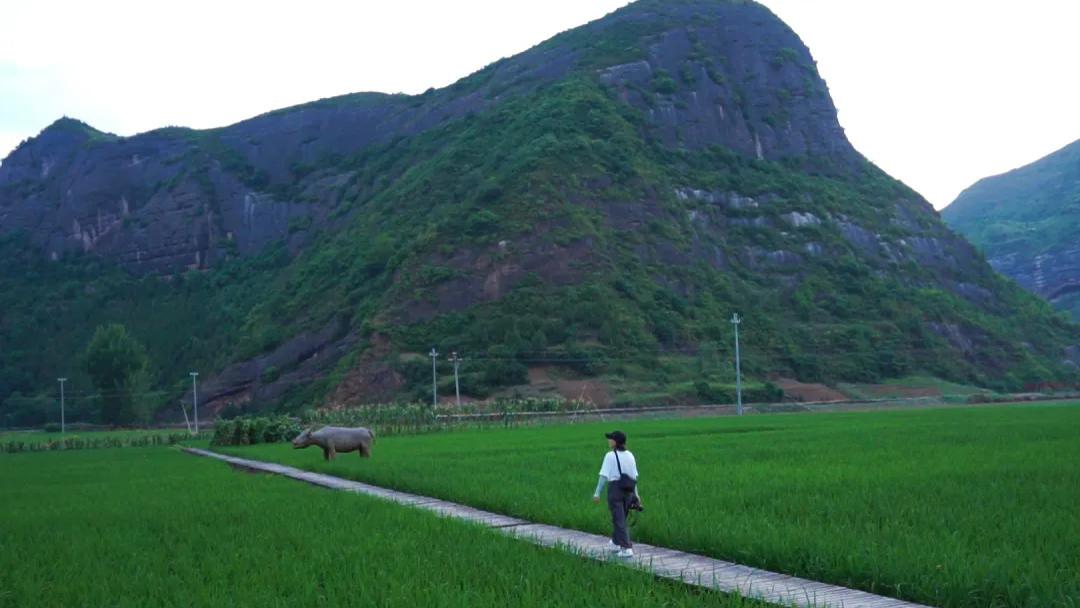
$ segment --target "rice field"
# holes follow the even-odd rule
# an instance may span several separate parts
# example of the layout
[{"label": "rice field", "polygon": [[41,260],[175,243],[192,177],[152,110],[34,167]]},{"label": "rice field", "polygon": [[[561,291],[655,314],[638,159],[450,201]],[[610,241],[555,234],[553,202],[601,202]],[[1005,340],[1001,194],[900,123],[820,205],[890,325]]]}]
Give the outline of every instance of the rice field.
[{"label": "rice field", "polygon": [[646,508],[631,532],[639,540],[927,604],[951,608],[1080,606],[1080,403],[1067,404],[877,412],[636,421],[476,431],[380,438],[370,461],[348,453],[327,464],[318,450],[294,451],[286,444],[221,449],[245,457],[268,460],[456,501],[507,514],[598,533],[608,533],[606,510],[589,502],[606,444],[601,433],[616,425],[626,431],[642,472],[640,489]]},{"label": "rice field", "polygon": [[362,496],[327,491],[280,478],[236,472],[220,463],[188,456],[168,447],[0,455],[0,607],[120,606],[406,606],[753,606],[739,598],[658,580],[642,572],[524,543],[480,527]]},{"label": "rice field", "polygon": [[[184,428],[172,428],[170,429],[130,429],[108,430],[91,430],[87,431],[71,430],[64,433],[35,430],[31,431],[0,431],[0,442],[17,441],[28,443],[44,443],[73,438],[92,440],[113,439],[126,440],[151,436],[167,437],[173,435],[188,434]],[[203,435],[212,432],[212,428],[203,429]]]},{"label": "rice field", "polygon": [[30,451],[72,450],[124,447],[146,447],[160,445],[171,445],[191,438],[190,434],[182,429],[132,429],[124,430],[52,432],[36,431],[18,431],[0,432],[0,453],[16,453]]}]

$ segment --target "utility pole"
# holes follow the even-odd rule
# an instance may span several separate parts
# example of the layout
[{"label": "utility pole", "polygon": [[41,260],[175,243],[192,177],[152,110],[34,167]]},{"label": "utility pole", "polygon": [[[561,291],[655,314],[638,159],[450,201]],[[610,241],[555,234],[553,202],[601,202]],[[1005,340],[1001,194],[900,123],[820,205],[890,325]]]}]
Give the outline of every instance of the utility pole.
[{"label": "utility pole", "polygon": [[460,399],[459,372],[459,367],[462,360],[454,350],[451,357],[454,367],[455,390],[456,396],[456,403],[459,408],[461,404]]},{"label": "utility pole", "polygon": [[737,393],[737,415],[742,416],[743,412],[741,389],[741,369],[740,352],[738,328],[741,320],[736,312],[732,318],[731,322],[734,326],[735,344],[736,385]]},{"label": "utility pole", "polygon": [[60,383],[60,398],[61,420],[61,432],[62,434],[66,433],[65,414],[64,391],[64,384],[67,380],[67,378],[58,378],[58,382]]},{"label": "utility pole", "polygon": [[197,396],[197,382],[198,372],[193,371],[188,374],[191,376],[193,385],[193,401],[194,433],[197,437],[199,433],[198,403]]},{"label": "utility pole", "polygon": [[432,360],[432,371],[433,383],[432,387],[433,395],[433,408],[437,406],[437,384],[436,365],[436,361],[438,354],[434,346],[429,354]]},{"label": "utility pole", "polygon": [[193,435],[192,428],[191,424],[186,412],[186,408],[181,399],[180,406],[185,419],[185,425],[190,435]]}]

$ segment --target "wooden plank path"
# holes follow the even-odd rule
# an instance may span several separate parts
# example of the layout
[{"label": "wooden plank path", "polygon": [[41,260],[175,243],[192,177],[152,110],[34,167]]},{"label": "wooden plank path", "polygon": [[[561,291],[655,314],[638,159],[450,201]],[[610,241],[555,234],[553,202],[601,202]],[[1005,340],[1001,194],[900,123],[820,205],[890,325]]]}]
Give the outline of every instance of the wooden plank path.
[{"label": "wooden plank path", "polygon": [[[920,605],[856,590],[822,583],[656,546],[635,542],[633,558],[617,561],[630,564],[659,576],[728,593],[734,593],[780,605],[813,608],[928,608]],[[616,560],[607,549],[608,537],[533,522],[438,499],[393,490],[274,463],[238,458],[196,448],[182,448],[187,453],[221,460],[240,468],[280,475],[322,487],[368,495],[434,512],[444,516],[476,523],[511,536],[540,545],[560,548],[601,560]]]}]

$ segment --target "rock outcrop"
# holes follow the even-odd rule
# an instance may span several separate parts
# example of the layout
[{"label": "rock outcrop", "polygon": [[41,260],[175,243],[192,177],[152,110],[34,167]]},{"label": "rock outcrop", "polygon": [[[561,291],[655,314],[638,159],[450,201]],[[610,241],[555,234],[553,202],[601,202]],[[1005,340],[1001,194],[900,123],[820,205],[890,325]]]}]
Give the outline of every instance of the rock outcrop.
[{"label": "rock outcrop", "polygon": [[[270,243],[285,240],[294,251],[303,248],[312,232],[343,225],[334,212],[342,201],[358,195],[350,173],[333,170],[336,161],[477,113],[505,99],[526,94],[584,68],[618,91],[619,97],[643,113],[655,135],[668,146],[695,148],[720,145],[750,157],[770,160],[793,159],[837,166],[856,166],[863,161],[844,136],[833,105],[808,50],[786,25],[756,3],[699,2],[644,2],[556,38],[511,59],[504,59],[445,89],[414,96],[367,93],[347,95],[272,112],[224,128],[202,131],[170,127],[130,137],[113,136],[71,118],[63,118],[20,146],[0,165],[0,235],[23,230],[51,259],[72,253],[90,253],[114,260],[135,272],[165,274],[212,267],[227,258],[254,254]],[[644,60],[597,68],[591,42],[604,38],[621,39],[628,32],[650,34]]]}]

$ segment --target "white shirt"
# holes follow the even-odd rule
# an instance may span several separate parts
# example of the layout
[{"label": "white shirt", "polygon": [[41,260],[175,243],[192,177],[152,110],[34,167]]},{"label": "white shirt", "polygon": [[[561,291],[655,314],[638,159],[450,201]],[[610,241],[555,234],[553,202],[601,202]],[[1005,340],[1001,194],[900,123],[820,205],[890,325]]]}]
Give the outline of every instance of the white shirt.
[{"label": "white shirt", "polygon": [[611,481],[616,481],[620,478],[619,465],[621,465],[622,472],[636,480],[638,477],[638,471],[634,455],[629,451],[618,451],[618,463],[616,463],[615,451],[608,451],[604,458],[602,466],[600,470],[599,475]]}]

